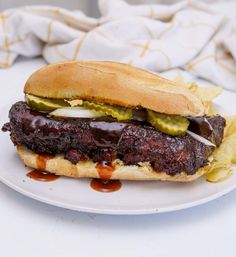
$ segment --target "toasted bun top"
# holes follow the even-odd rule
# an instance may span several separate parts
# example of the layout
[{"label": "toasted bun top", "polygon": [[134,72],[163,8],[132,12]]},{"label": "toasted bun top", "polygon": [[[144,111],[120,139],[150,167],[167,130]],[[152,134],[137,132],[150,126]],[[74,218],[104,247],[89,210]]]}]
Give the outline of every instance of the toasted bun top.
[{"label": "toasted bun top", "polygon": [[75,99],[90,100],[132,108],[140,106],[161,113],[181,115],[191,115],[195,116],[204,114],[204,107],[200,99],[198,98],[187,89],[177,86],[175,82],[170,81],[155,74],[131,66],[126,64],[111,62],[83,61],[72,61],[49,65],[44,67],[32,74],[25,85],[24,92],[30,94],[41,97],[60,99]]}]

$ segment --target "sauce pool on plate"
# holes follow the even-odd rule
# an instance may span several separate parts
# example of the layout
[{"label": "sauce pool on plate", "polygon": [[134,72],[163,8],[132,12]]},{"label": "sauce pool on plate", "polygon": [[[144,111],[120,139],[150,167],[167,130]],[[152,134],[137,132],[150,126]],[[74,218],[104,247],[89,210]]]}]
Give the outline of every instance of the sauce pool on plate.
[{"label": "sauce pool on plate", "polygon": [[33,170],[29,172],[28,171],[27,176],[35,180],[44,182],[48,182],[53,181],[59,178],[60,176],[44,171],[38,170]]},{"label": "sauce pool on plate", "polygon": [[48,182],[53,181],[59,178],[60,176],[50,173],[46,171],[45,172],[46,167],[46,163],[48,159],[49,160],[53,158],[54,157],[50,155],[46,155],[40,154],[42,155],[38,155],[37,158],[36,163],[37,161],[37,167],[38,169],[33,170],[27,173],[27,176],[35,180],[44,182]]},{"label": "sauce pool on plate", "polygon": [[[110,180],[115,169],[115,166],[110,163],[104,161],[96,164],[96,168],[98,172],[100,178],[98,179],[92,179],[90,185],[94,190],[101,192],[113,192],[118,191],[121,187],[122,185],[120,180]],[[59,178],[60,176],[53,174],[49,172],[45,171],[46,167],[46,162],[52,158],[53,158],[53,156],[47,155],[42,155],[42,154],[37,156],[37,161],[36,159],[38,169],[33,170],[27,173],[27,176],[35,180],[44,182],[48,182],[53,181]]]},{"label": "sauce pool on plate", "polygon": [[100,179],[92,179],[90,185],[93,189],[100,192],[104,192],[108,193],[109,192],[113,192],[118,191],[121,187],[122,185],[120,180],[110,180],[111,177],[114,170],[115,170],[115,166],[109,163],[105,162],[100,162],[102,163],[97,163],[96,168],[98,172]]},{"label": "sauce pool on plate", "polygon": [[101,192],[106,192],[106,193],[118,191],[121,187],[122,185],[120,180],[108,180],[96,179],[92,179],[90,185],[94,190]]}]

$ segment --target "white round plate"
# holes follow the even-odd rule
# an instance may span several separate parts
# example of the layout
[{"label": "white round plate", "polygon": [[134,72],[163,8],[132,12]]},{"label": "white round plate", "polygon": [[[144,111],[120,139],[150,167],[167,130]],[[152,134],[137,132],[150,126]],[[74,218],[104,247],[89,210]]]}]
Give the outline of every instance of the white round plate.
[{"label": "white round plate", "polygon": [[[1,144],[0,157],[0,180],[10,187],[27,196],[40,201],[57,206],[79,211],[108,214],[144,214],[166,212],[187,208],[201,204],[217,198],[236,188],[236,174],[234,173],[230,178],[223,182],[214,184],[208,182],[203,178],[191,183],[181,183],[146,181],[147,182],[127,181],[122,181],[122,186],[119,191],[111,193],[102,193],[95,191],[91,188],[89,179],[76,179],[60,177],[58,180],[51,182],[40,182],[30,179],[25,174],[30,170],[24,166],[17,156],[13,145],[9,138],[9,133],[0,132],[0,140]],[[236,109],[236,102],[235,100],[236,94],[225,91],[222,95],[217,98],[216,103],[221,114],[233,114]],[[8,120],[7,115],[10,105],[0,109],[1,117],[0,126]]]}]

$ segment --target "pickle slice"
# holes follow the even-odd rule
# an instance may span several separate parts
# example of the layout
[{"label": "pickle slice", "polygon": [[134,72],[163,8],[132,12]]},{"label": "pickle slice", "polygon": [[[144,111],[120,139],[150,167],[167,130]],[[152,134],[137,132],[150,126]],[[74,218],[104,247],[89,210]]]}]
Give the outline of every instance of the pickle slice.
[{"label": "pickle slice", "polygon": [[118,120],[130,120],[132,117],[132,110],[121,107],[109,105],[108,104],[96,103],[87,101],[83,101],[83,106],[87,107],[86,108],[94,110],[102,113],[106,115],[109,115]]},{"label": "pickle slice", "polygon": [[70,106],[69,103],[65,102],[64,100],[56,99],[51,99],[43,98],[27,94],[25,95],[25,99],[28,105],[33,109],[40,111],[51,111],[60,108],[68,106]]},{"label": "pickle slice", "polygon": [[148,121],[157,129],[163,132],[164,133],[175,136],[184,134],[187,130],[189,125],[189,121],[185,118],[181,116],[175,116],[167,115],[156,113],[152,111],[148,110]]}]

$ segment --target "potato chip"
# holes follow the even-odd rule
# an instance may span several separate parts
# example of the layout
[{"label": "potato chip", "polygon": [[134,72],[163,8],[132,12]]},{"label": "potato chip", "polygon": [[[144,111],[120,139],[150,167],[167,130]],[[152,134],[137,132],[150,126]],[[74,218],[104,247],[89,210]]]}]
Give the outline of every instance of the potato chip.
[{"label": "potato chip", "polygon": [[194,82],[188,82],[190,83],[185,82],[183,77],[182,76],[178,76],[175,80],[178,85],[180,86],[188,89],[200,99],[205,107],[205,111],[207,115],[215,115],[216,113],[214,109],[214,104],[213,106],[212,100],[216,97],[222,92],[222,89],[223,88],[214,86],[215,87],[208,87],[206,88],[200,87]]},{"label": "potato chip", "polygon": [[[211,162],[209,171],[206,175],[207,181],[216,183],[222,181],[226,179],[231,175],[233,171],[231,167],[231,163],[236,163],[236,116],[226,117],[226,124],[223,141],[219,147],[215,150],[209,161]],[[195,83],[186,83],[183,78],[180,76],[176,78],[177,84],[182,87],[189,89],[193,93],[201,100],[205,108],[206,115],[216,115],[216,114],[212,100],[219,95],[222,91],[222,87],[208,87],[206,88],[200,87]]]},{"label": "potato chip", "polygon": [[205,108],[205,113],[210,116],[213,116],[217,114],[215,110],[214,104],[211,102],[203,102],[203,104]]},{"label": "potato chip", "polygon": [[175,80],[176,84],[181,87],[189,88],[189,84],[192,84],[190,83],[186,83],[183,76],[180,75],[176,77]]},{"label": "potato chip", "polygon": [[220,146],[214,151],[213,156],[213,160],[210,166],[210,168],[209,172],[206,176],[207,181],[214,182],[220,182],[224,180],[230,176],[233,172],[231,165],[232,163],[236,163],[236,133],[233,134],[224,138],[224,139]]},{"label": "potato chip", "polygon": [[231,168],[229,167],[220,167],[222,168],[217,168],[210,172],[211,173],[206,174],[206,179],[207,181],[215,183],[224,181],[225,180],[231,175],[232,175],[233,172]]},{"label": "potato chip", "polygon": [[197,87],[193,93],[197,96],[204,102],[210,102],[220,94],[222,93],[222,88],[220,87],[216,87],[216,86],[214,87],[203,88],[201,87]]},{"label": "potato chip", "polygon": [[232,135],[236,133],[236,116],[228,116],[230,117],[226,117],[226,125],[224,135],[224,137],[227,137]]},{"label": "potato chip", "polygon": [[222,163],[228,164],[235,163],[236,159],[236,134],[232,134],[232,135],[225,138],[224,139],[220,146],[214,151],[213,156],[214,160],[215,160]]}]

